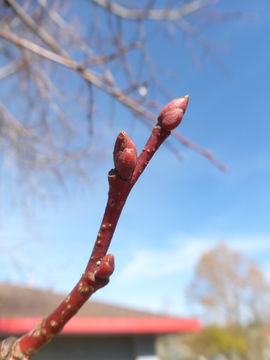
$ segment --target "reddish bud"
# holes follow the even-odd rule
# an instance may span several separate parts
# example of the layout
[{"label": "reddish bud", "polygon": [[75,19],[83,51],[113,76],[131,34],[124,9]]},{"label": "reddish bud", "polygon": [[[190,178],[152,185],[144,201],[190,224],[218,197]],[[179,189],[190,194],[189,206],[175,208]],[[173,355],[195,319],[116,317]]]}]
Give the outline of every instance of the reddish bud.
[{"label": "reddish bud", "polygon": [[117,137],[114,149],[114,154],[113,152],[114,158],[115,169],[119,175],[122,179],[127,180],[131,177],[135,168],[137,160],[137,153],[136,146],[124,131],[121,131]]},{"label": "reddish bud", "polygon": [[110,277],[114,270],[114,258],[113,254],[107,254],[109,255],[105,255],[102,259],[98,269],[95,273],[95,278],[102,279],[107,279]]},{"label": "reddish bud", "polygon": [[128,180],[132,175],[136,165],[137,159],[137,153],[135,153],[133,149],[126,148],[121,152],[119,154],[116,162],[115,167],[118,172],[120,177],[125,180]]},{"label": "reddish bud", "polygon": [[114,155],[114,162],[115,162],[117,154],[121,151],[122,151],[126,148],[130,148],[134,150],[137,153],[136,147],[132,140],[129,137],[126,132],[122,131],[118,134],[118,135],[115,143],[113,155]]},{"label": "reddish bud", "polygon": [[170,131],[177,127],[180,123],[186,110],[188,103],[189,99],[189,95],[183,96],[185,97],[175,99],[170,102],[163,108],[158,117],[158,121],[164,129]]}]

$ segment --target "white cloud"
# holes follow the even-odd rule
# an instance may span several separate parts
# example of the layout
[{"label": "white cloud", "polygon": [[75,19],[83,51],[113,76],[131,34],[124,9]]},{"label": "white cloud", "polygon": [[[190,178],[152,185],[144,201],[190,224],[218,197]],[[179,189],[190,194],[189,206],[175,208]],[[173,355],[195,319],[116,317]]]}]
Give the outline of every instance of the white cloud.
[{"label": "white cloud", "polygon": [[260,257],[270,250],[270,236],[259,236],[234,235],[221,237],[211,235],[202,237],[198,236],[189,237],[178,234],[166,242],[168,245],[166,249],[145,249],[133,250],[130,258],[128,264],[122,268],[118,278],[119,282],[123,284],[135,281],[140,281],[178,275],[192,271],[196,263],[201,255],[220,241],[226,242],[231,247],[253,258],[260,263],[264,270],[266,264],[263,263],[263,258],[260,262]]}]

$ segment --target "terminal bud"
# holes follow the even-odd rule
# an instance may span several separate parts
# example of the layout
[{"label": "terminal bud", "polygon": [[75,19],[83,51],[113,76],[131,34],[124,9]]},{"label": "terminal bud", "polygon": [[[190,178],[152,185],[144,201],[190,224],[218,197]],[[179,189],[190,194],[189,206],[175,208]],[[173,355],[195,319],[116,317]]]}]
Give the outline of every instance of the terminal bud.
[{"label": "terminal bud", "polygon": [[186,110],[188,103],[189,99],[189,95],[183,96],[185,97],[175,99],[170,102],[163,108],[158,117],[158,121],[162,127],[166,130],[170,131],[176,128],[180,123]]}]

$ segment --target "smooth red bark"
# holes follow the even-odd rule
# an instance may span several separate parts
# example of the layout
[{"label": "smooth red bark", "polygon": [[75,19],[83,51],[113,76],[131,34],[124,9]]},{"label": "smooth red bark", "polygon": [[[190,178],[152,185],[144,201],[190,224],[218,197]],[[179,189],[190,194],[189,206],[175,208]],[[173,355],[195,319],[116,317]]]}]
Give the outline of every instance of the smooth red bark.
[{"label": "smooth red bark", "polygon": [[83,274],[78,282],[70,293],[56,309],[35,328],[27,334],[18,339],[8,338],[0,343],[0,360],[28,360],[44,345],[50,341],[53,337],[61,331],[64,326],[76,313],[95,291],[104,286],[109,282],[109,278],[114,269],[114,258],[112,254],[106,255],[117,224],[123,208],[130,191],[159,147],[170,134],[171,130],[178,126],[182,119],[184,113],[188,104],[188,96],[174,100],[165,106],[158,117],[158,122],[154,127],[148,140],[138,159],[136,147],[132,141],[124,131],[120,132],[116,140],[113,155],[115,168],[108,173],[109,188],[108,199],[104,215],[89,261]]}]

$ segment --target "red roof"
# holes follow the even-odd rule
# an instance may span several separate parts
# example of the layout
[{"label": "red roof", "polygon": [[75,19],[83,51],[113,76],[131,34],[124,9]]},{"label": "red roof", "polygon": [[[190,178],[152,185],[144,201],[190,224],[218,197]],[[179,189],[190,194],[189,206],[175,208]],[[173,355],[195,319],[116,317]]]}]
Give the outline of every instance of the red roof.
[{"label": "red roof", "polygon": [[[125,317],[75,317],[70,320],[64,328],[62,332],[64,334],[157,334],[190,332],[199,331],[201,327],[199,320],[190,318],[152,317],[143,317],[139,318]],[[29,331],[35,327],[42,319],[37,317],[0,317],[0,333],[13,334],[21,334]]]},{"label": "red roof", "polygon": [[[123,307],[119,306],[92,301],[86,303],[73,319],[71,319],[63,329],[63,334],[150,334],[179,333],[197,331],[201,328],[199,319],[171,317]],[[29,288],[25,288],[13,285],[0,283],[0,333],[13,334],[22,334],[31,330],[63,300],[63,295],[57,294],[50,291],[45,291]]]}]

